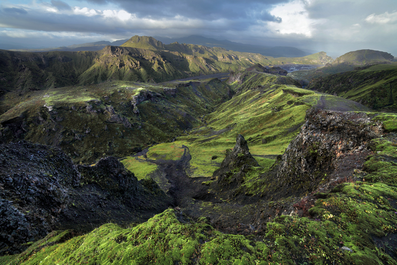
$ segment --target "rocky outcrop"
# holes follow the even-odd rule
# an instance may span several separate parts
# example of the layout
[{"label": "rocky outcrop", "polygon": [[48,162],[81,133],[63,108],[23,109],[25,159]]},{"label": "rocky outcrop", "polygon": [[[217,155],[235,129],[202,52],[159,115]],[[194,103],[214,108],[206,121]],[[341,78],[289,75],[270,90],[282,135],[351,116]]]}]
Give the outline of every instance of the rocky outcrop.
[{"label": "rocky outcrop", "polygon": [[217,180],[212,185],[213,190],[226,191],[231,190],[239,187],[242,183],[244,179],[244,175],[249,171],[251,167],[255,167],[259,166],[258,162],[252,156],[249,151],[248,145],[246,141],[243,136],[239,134],[236,139],[236,144],[232,150],[228,149],[226,152],[226,157],[222,162],[220,168],[216,170],[213,174],[213,178]]},{"label": "rocky outcrop", "polygon": [[154,102],[157,100],[155,99],[160,97],[162,96],[158,93],[146,90],[145,91],[139,92],[140,93],[132,97],[131,104],[133,108],[134,113],[138,114],[139,112],[137,105],[145,101],[150,100]]},{"label": "rocky outcrop", "polygon": [[154,214],[164,210],[170,205],[171,199],[161,191],[157,185],[148,181],[138,181],[132,173],[124,169],[123,165],[115,158],[111,157],[102,159],[94,166],[75,166],[70,159],[59,149],[52,147],[23,142],[0,145],[0,223],[1,227],[0,238],[0,255],[17,253],[26,248],[23,244],[43,237],[53,229],[74,229],[78,231],[87,231],[107,222],[115,222],[120,224],[143,221]]},{"label": "rocky outcrop", "polygon": [[286,76],[288,73],[289,72],[277,66],[264,66],[260,64],[255,64],[254,66],[247,68],[247,71],[254,72],[260,72],[267,73],[271,74],[280,75]]},{"label": "rocky outcrop", "polygon": [[[347,156],[354,155],[362,160],[366,157],[360,153],[369,152],[367,148],[370,140],[380,136],[382,132],[381,124],[375,123],[364,113],[344,112],[329,111],[316,109],[311,109],[306,116],[306,121],[297,137],[292,141],[286,150],[278,167],[276,181],[279,187],[284,193],[293,194],[298,196],[316,190],[320,184],[324,184],[332,180],[336,175],[338,168],[343,165]],[[359,167],[359,163],[353,159],[351,167],[345,167],[351,171],[355,168]]]},{"label": "rocky outcrop", "polygon": [[117,114],[113,107],[110,105],[105,107],[105,113],[108,114],[109,118],[107,120],[108,122],[115,123],[123,124],[126,128],[131,128],[132,126],[128,119],[128,118],[125,117],[119,114]]}]

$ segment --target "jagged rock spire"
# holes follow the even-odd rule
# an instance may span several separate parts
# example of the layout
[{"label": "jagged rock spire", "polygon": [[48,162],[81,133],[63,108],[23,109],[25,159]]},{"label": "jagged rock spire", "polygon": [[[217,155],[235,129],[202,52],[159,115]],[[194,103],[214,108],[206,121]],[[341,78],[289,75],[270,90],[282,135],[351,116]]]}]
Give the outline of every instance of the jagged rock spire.
[{"label": "jagged rock spire", "polygon": [[236,145],[234,147],[232,152],[235,157],[238,153],[247,154],[245,155],[250,154],[247,142],[241,134],[239,134],[236,139]]}]

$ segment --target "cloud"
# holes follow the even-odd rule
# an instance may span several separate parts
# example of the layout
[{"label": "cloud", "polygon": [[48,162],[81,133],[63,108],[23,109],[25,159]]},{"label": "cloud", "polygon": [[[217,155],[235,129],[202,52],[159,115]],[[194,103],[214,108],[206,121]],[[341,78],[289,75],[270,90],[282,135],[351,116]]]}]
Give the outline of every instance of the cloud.
[{"label": "cloud", "polygon": [[314,27],[316,24],[323,23],[323,20],[319,19],[314,19],[310,18],[306,6],[309,3],[302,0],[295,0],[288,3],[279,5],[273,8],[269,13],[275,17],[279,17],[280,21],[277,23],[272,22],[268,23],[273,32],[277,34],[286,35],[302,35],[309,38],[313,36]]},{"label": "cloud", "polygon": [[147,17],[166,18],[173,17],[177,15],[192,18],[207,20],[216,20],[220,18],[235,19],[250,18],[251,12],[252,10],[259,11],[263,14],[267,12],[267,15],[263,15],[262,20],[272,21],[276,21],[279,19],[269,14],[267,10],[271,8],[274,5],[287,2],[290,0],[248,0],[244,1],[234,0],[179,0],[136,0],[132,1],[126,0],[88,0],[89,3],[102,4],[110,3],[119,6],[128,12],[136,14],[139,17]]},{"label": "cloud", "polygon": [[377,15],[376,14],[372,14],[368,16],[365,20],[367,22],[373,24],[389,24],[397,22],[397,12],[391,13],[385,12],[385,13]]},{"label": "cloud", "polygon": [[67,4],[59,0],[51,0],[51,2],[52,6],[56,8],[58,10],[72,10],[70,6]]},{"label": "cloud", "polygon": [[[397,53],[397,16],[397,0],[374,1],[370,0],[272,0],[106,0],[79,0],[75,1],[55,0],[47,0],[33,1],[29,4],[24,4],[26,0],[3,1],[0,5],[0,28],[15,32],[14,36],[2,34],[1,41],[6,37],[11,38],[31,40],[35,32],[45,39],[56,40],[76,38],[75,44],[86,41],[85,36],[91,36],[92,40],[126,39],[134,35],[141,35],[175,37],[182,37],[190,35],[201,35],[218,39],[227,39],[233,41],[271,46],[294,46],[318,51],[322,50],[341,53],[356,49],[371,48]],[[50,35],[40,35],[46,32]]]},{"label": "cloud", "polygon": [[4,8],[3,10],[4,12],[9,14],[24,15],[28,13],[25,9],[21,8],[17,8],[14,7],[10,8]]},{"label": "cloud", "polygon": [[86,16],[88,17],[97,16],[101,13],[93,9],[90,9],[86,7],[81,8],[77,7],[74,7],[73,10],[74,14],[78,16]]}]

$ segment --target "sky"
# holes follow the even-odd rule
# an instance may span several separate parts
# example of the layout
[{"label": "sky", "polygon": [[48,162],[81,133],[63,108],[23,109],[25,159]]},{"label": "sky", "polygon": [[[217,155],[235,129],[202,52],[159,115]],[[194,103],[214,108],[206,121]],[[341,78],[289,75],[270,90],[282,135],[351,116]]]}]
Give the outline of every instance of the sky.
[{"label": "sky", "polygon": [[269,46],[291,46],[316,52],[323,51],[335,57],[350,51],[362,49],[371,49],[385,51],[397,56],[397,0],[75,0],[71,1],[61,0],[0,0],[0,49],[43,48],[64,46],[105,40],[110,41],[129,38],[135,35],[167,37],[177,38],[192,35],[199,35],[212,38],[250,44]]}]

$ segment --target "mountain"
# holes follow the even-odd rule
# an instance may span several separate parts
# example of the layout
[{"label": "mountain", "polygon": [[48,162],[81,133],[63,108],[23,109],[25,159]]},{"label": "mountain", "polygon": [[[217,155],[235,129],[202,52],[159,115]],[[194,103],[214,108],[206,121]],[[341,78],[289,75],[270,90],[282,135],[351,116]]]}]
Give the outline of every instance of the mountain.
[{"label": "mountain", "polygon": [[16,52],[0,50],[0,95],[6,91],[18,91],[21,96],[27,92],[39,89],[40,90],[52,87],[58,87],[70,85],[78,85],[93,84],[109,80],[124,80],[146,82],[159,82],[186,77],[207,74],[232,71],[258,63],[265,65],[297,63],[308,64],[324,64],[333,60],[324,53],[320,53],[303,57],[291,58],[276,58],[268,57],[258,54],[229,51],[222,48],[211,48],[199,45],[174,43],[166,45],[150,37],[144,37],[134,36],[120,47],[108,46],[99,51],[93,52],[86,51],[82,52]]},{"label": "mountain", "polygon": [[165,45],[161,42],[157,40],[152,37],[146,36],[138,36],[136,35],[131,38],[124,43],[119,46],[124,47],[128,47],[144,49],[155,50],[163,50],[165,49]]},{"label": "mountain", "polygon": [[123,40],[119,40],[111,42],[109,41],[101,41],[89,43],[77,44],[67,46],[59,47],[48,48],[36,49],[26,49],[20,48],[13,46],[3,46],[2,45],[3,49],[14,51],[31,52],[39,52],[60,51],[98,51],[109,45],[114,46],[119,46],[128,40],[125,40],[127,39]]},{"label": "mountain", "polygon": [[[394,134],[383,130],[384,125],[395,133],[396,115],[364,113],[368,110],[360,104],[334,96],[299,88],[294,80],[288,77],[260,72],[259,66],[253,71],[235,71],[225,83],[219,80],[168,82],[167,86],[148,84],[144,88],[121,82],[83,87],[69,87],[47,91],[43,100],[48,100],[37,118],[22,115],[30,124],[21,127],[19,135],[33,126],[55,133],[68,127],[70,131],[58,134],[68,143],[60,147],[67,152],[45,146],[26,143],[3,144],[1,149],[1,210],[6,214],[2,221],[2,243],[2,252],[17,253],[20,242],[36,241],[22,246],[22,253],[0,257],[1,264],[52,264],[62,261],[69,263],[109,263],[119,260],[141,264],[186,262],[219,263],[240,262],[242,258],[249,264],[264,262],[294,263],[300,260],[335,261],[342,264],[394,263],[396,259],[394,229],[397,224],[396,205]],[[198,123],[171,141],[153,145],[133,155],[124,157],[121,161],[129,170],[139,172],[139,182],[114,158],[100,159],[94,166],[73,165],[68,155],[70,143],[86,148],[85,153],[101,151],[94,145],[102,142],[101,133],[112,132],[104,137],[113,148],[130,147],[116,139],[133,139],[140,131],[126,122],[135,116],[151,129],[145,132],[160,135],[164,129],[155,126],[178,126],[195,118]],[[91,225],[83,221],[95,218],[91,232],[85,232],[76,221],[70,229],[53,231],[43,238],[33,233],[48,225],[43,220],[51,220],[53,227],[78,216],[82,227]],[[165,193],[174,199],[170,208],[148,218],[148,214],[167,203]],[[107,128],[97,130],[91,125],[85,127],[84,114]],[[99,226],[99,215],[112,210],[108,223]],[[81,182],[62,184],[63,174],[69,176],[64,181],[82,178]],[[132,225],[122,221],[128,214],[137,218]],[[229,95],[212,94],[224,88],[234,91]],[[69,125],[62,124],[68,112],[74,117]],[[177,112],[181,113],[174,124],[166,125]],[[44,191],[49,193],[46,204],[40,203]],[[386,244],[391,249],[383,252],[375,251]],[[77,98],[64,93],[88,93]],[[203,106],[218,98],[218,105]],[[37,100],[32,100],[31,109],[37,108]],[[129,93],[135,93],[133,105]],[[133,113],[121,108],[129,106]],[[48,128],[49,123],[59,124]],[[20,192],[24,186],[28,192]],[[88,99],[96,94],[97,99]]]},{"label": "mountain", "polygon": [[174,42],[192,44],[201,45],[209,47],[220,47],[229,50],[244,52],[257,53],[267,56],[278,57],[302,57],[310,54],[294,47],[282,46],[270,47],[263,45],[255,45],[232,42],[227,40],[219,40],[196,35],[191,35],[191,36],[179,38],[162,38],[160,37],[156,38],[167,44]]}]

